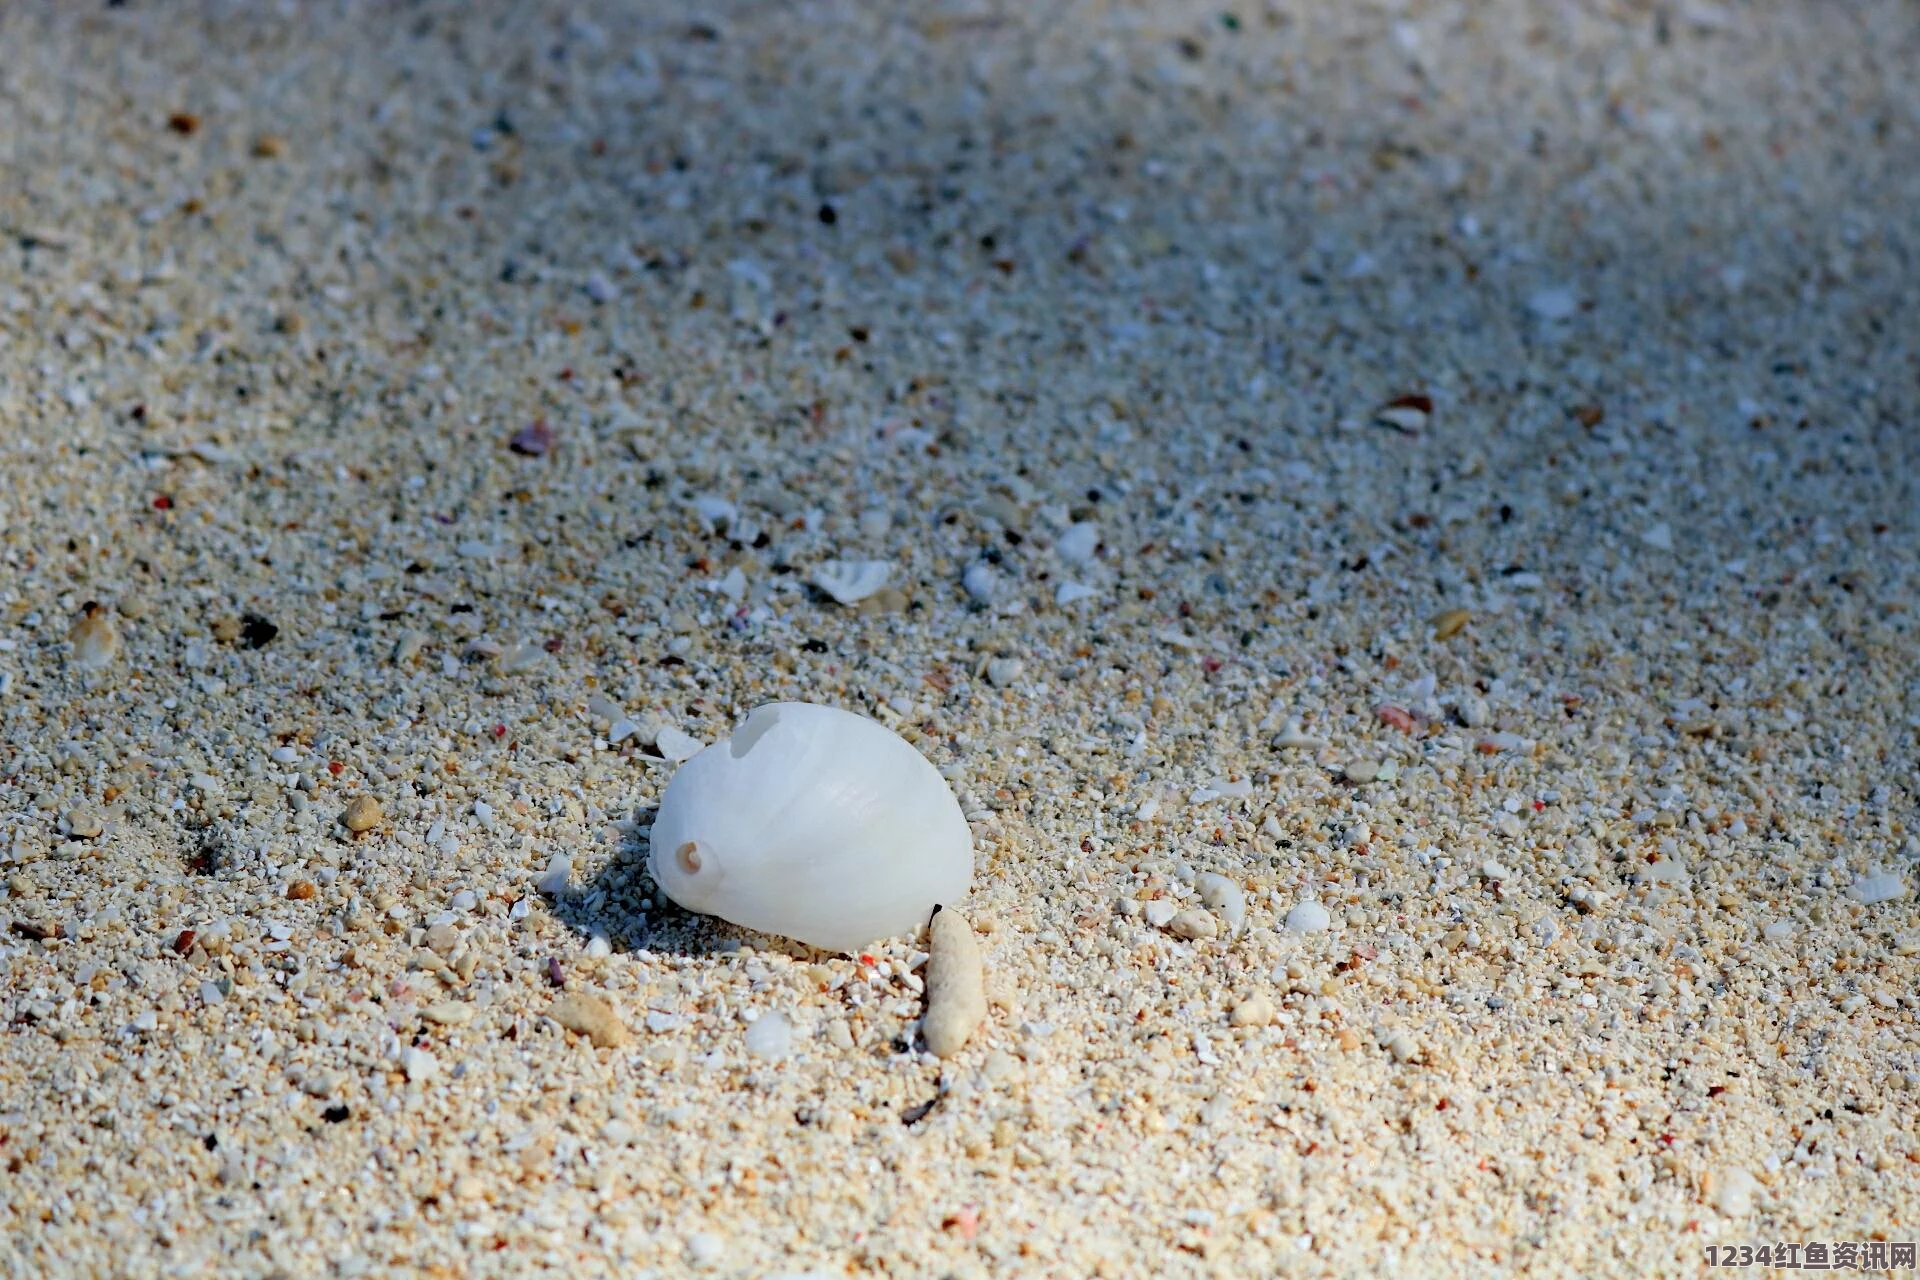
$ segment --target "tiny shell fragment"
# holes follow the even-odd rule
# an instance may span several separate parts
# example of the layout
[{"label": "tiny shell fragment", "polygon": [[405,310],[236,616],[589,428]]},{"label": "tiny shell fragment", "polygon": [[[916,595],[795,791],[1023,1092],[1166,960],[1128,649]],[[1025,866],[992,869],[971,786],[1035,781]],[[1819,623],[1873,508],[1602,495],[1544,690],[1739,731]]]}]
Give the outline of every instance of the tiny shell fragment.
[{"label": "tiny shell fragment", "polygon": [[928,1050],[940,1058],[950,1057],[962,1048],[987,1013],[982,960],[973,932],[965,917],[950,908],[936,907],[929,928],[929,957],[926,967],[927,1007],[921,1028]]},{"label": "tiny shell fragment", "polygon": [[880,591],[888,582],[893,567],[887,562],[875,560],[853,561],[829,560],[820,565],[812,576],[813,583],[841,605],[853,605]]},{"label": "tiny shell fragment", "polygon": [[1464,609],[1450,609],[1435,616],[1432,621],[1435,639],[1440,640],[1450,639],[1466,627],[1471,618],[1471,611]]}]

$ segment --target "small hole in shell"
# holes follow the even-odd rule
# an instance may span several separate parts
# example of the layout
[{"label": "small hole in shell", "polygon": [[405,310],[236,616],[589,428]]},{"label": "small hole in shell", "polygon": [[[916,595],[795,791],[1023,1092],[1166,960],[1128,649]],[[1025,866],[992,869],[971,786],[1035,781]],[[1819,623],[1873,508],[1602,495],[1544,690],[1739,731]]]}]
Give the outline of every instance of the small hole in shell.
[{"label": "small hole in shell", "polygon": [[702,862],[696,843],[690,841],[682,844],[676,851],[675,858],[681,870],[690,875],[696,874],[701,870]]},{"label": "small hole in shell", "polygon": [[749,715],[746,721],[737,728],[730,739],[730,754],[732,758],[739,759],[745,756],[777,721],[780,715],[775,708],[761,708]]}]

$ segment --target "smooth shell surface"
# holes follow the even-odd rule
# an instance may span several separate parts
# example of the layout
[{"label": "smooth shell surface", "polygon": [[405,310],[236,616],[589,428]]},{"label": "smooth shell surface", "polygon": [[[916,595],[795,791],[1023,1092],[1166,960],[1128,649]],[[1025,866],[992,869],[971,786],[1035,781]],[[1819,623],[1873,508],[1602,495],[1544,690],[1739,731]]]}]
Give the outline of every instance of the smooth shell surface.
[{"label": "smooth shell surface", "polygon": [[650,869],[664,893],[684,908],[830,950],[853,951],[878,939],[905,933],[927,920],[936,905],[957,905],[967,891],[972,871],[972,835],[956,800],[939,771],[905,740],[872,719],[830,707],[788,702],[756,707],[727,740],[707,748],[683,764],[667,786],[651,831]]}]

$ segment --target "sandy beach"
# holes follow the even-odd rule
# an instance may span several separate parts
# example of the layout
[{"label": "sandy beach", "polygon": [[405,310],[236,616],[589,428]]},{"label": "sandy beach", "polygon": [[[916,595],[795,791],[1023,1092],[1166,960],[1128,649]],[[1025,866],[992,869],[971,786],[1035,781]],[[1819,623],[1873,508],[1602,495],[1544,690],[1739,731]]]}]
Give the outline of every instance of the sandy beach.
[{"label": "sandy beach", "polygon": [[[0,1275],[11,1277],[1627,1277],[1699,1275],[1715,1249],[1788,1245],[1902,1275],[1920,1235],[1920,875],[1916,519],[1920,517],[1920,9],[1904,3],[1033,3],[32,3],[0,6]],[[647,872],[651,818],[678,761],[777,699],[828,703],[887,723],[942,771],[969,823],[988,1016],[954,1054],[925,1046],[926,935],[831,954],[681,910]]]}]

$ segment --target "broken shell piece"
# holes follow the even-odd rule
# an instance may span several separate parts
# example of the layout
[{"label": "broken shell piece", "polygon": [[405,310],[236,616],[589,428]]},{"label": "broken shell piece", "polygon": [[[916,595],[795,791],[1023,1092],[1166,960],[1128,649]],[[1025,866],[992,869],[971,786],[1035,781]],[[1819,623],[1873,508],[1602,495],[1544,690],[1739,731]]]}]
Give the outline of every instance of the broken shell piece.
[{"label": "broken shell piece", "polygon": [[982,959],[972,931],[965,917],[949,908],[936,907],[929,927],[929,957],[926,968],[927,1008],[921,1028],[928,1050],[940,1058],[950,1057],[961,1049],[987,1013]]},{"label": "broken shell piece", "polygon": [[853,605],[875,594],[887,585],[893,568],[889,562],[874,560],[849,561],[829,560],[817,567],[812,576],[812,583],[842,605]]}]

